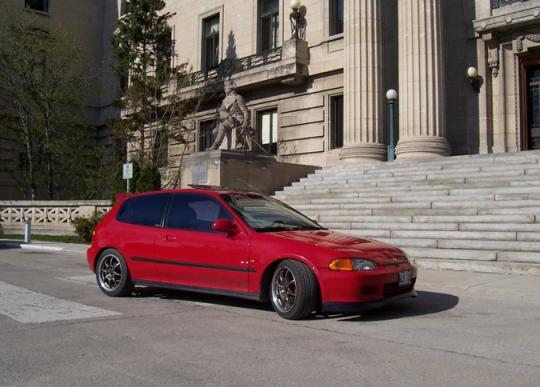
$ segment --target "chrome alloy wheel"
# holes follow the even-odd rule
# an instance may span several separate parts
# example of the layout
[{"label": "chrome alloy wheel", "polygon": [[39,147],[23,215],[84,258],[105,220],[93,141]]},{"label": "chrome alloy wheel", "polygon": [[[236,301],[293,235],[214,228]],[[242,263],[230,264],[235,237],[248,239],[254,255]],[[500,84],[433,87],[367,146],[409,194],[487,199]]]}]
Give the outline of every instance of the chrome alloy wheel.
[{"label": "chrome alloy wheel", "polygon": [[272,284],[272,299],[274,304],[279,311],[283,313],[289,312],[295,305],[297,294],[296,280],[294,274],[287,267],[283,267],[274,274]]},{"label": "chrome alloy wheel", "polygon": [[99,275],[99,279],[101,287],[108,291],[115,291],[120,285],[122,280],[123,274],[121,262],[117,256],[110,254],[102,259],[99,266],[98,271]]}]

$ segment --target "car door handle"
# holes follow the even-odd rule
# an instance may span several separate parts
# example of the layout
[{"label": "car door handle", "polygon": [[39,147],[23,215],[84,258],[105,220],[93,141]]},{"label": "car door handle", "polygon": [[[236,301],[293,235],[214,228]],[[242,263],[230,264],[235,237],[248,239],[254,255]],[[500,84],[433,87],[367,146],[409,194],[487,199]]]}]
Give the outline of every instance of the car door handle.
[{"label": "car door handle", "polygon": [[176,241],[177,239],[177,237],[172,235],[166,235],[164,238],[165,241]]}]

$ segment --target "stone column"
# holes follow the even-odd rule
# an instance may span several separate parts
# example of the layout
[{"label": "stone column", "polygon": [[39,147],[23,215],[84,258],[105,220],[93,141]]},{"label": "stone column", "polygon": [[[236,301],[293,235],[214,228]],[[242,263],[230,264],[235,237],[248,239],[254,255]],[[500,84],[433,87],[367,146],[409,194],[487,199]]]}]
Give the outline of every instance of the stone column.
[{"label": "stone column", "polygon": [[400,140],[396,149],[397,159],[416,158],[430,158],[450,155],[450,147],[446,138],[445,128],[444,47],[441,0],[398,0],[399,70],[399,85],[400,99],[399,108]]},{"label": "stone column", "polygon": [[340,159],[369,160],[383,160],[386,156],[386,147],[382,143],[382,110],[384,99],[382,87],[381,50],[381,0],[346,0],[345,5],[345,55],[344,78],[344,146],[340,154]]}]

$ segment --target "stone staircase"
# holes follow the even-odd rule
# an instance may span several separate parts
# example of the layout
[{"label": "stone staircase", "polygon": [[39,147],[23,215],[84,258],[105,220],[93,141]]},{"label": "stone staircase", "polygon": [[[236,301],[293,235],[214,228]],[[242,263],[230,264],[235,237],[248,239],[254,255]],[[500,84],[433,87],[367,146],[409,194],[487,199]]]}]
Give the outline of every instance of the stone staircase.
[{"label": "stone staircase", "polygon": [[540,274],[540,150],[508,154],[463,156],[425,161],[398,161],[390,163],[347,165],[321,169],[280,192],[274,196],[311,217],[329,229],[379,240],[399,246],[421,267],[490,272]]}]

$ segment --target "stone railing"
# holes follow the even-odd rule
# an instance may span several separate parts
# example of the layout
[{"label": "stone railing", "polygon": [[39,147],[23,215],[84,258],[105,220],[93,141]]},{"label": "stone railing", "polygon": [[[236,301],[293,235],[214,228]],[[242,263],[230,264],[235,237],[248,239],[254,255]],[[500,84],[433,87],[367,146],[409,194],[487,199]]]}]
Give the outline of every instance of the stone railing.
[{"label": "stone railing", "polygon": [[[231,72],[234,74],[250,70],[262,66],[279,62],[282,58],[282,48],[280,47],[275,49],[253,55],[235,60]],[[194,73],[194,83],[197,84],[207,81],[211,81],[219,78],[220,68],[216,69],[213,69],[207,72],[201,71]],[[222,64],[223,67],[226,64]]]},{"label": "stone railing", "polygon": [[529,1],[527,0],[491,0],[492,8],[493,9],[499,8],[504,6],[507,5],[515,3],[521,3]]},{"label": "stone railing", "polygon": [[34,233],[54,235],[73,234],[74,230],[70,221],[78,217],[91,217],[94,213],[101,214],[105,214],[111,209],[111,201],[103,200],[105,201],[0,201],[0,222],[4,228],[5,234],[20,234],[24,229],[25,220],[32,219],[32,232]]}]

